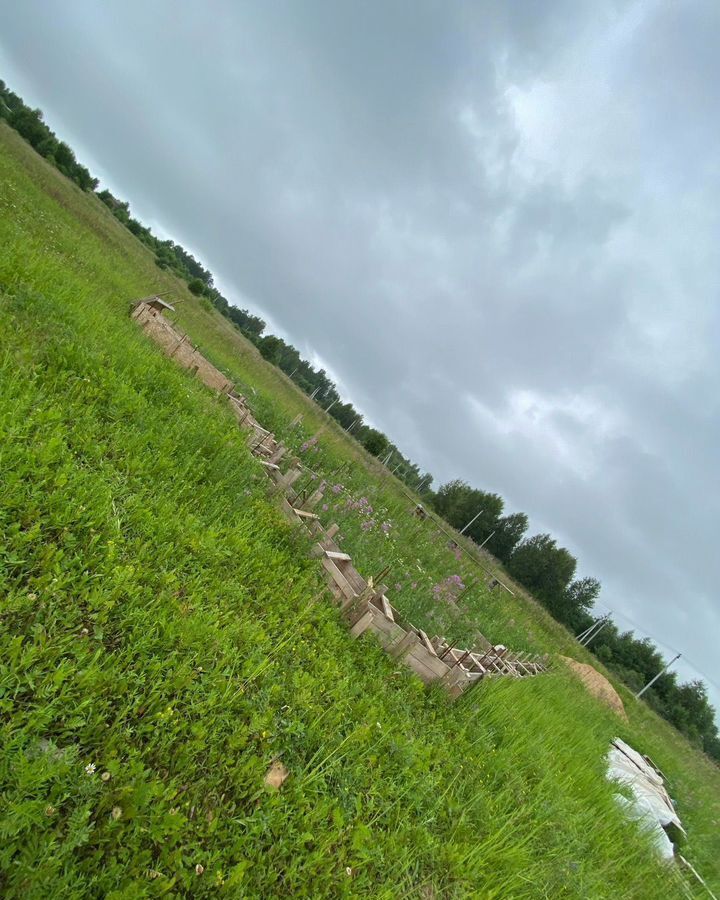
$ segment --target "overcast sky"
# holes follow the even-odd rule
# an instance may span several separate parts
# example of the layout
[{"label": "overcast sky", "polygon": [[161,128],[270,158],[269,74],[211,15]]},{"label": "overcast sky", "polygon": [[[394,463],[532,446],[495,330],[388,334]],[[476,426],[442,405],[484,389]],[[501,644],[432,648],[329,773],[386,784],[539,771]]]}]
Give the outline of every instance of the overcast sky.
[{"label": "overcast sky", "polygon": [[[675,647],[692,660],[677,667],[685,680],[701,672],[720,685],[718,438],[720,434],[720,4],[717,0],[505,2],[213,2],[0,0],[0,76],[32,105],[41,106],[50,125],[141,220],[196,252],[231,300],[260,314],[307,356],[325,365],[354,404],[439,482],[457,477],[504,495],[509,509],[528,512],[532,531],[549,530],[579,558],[581,574],[596,574],[604,585],[599,606],[623,614],[657,639],[667,657]],[[720,690],[710,683],[711,699],[720,708]]]}]

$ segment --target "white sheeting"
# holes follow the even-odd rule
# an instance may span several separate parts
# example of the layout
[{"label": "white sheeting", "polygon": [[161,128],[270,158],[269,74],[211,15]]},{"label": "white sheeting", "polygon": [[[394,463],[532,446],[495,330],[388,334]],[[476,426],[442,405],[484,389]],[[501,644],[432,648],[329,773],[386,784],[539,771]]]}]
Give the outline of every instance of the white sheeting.
[{"label": "white sheeting", "polygon": [[671,861],[674,855],[673,845],[664,830],[664,826],[673,825],[684,831],[670,799],[665,789],[662,777],[638,752],[620,739],[616,739],[612,742],[608,757],[608,778],[626,785],[633,795],[632,801],[620,795],[615,796],[629,817],[641,823],[641,827],[648,830],[661,856]]}]

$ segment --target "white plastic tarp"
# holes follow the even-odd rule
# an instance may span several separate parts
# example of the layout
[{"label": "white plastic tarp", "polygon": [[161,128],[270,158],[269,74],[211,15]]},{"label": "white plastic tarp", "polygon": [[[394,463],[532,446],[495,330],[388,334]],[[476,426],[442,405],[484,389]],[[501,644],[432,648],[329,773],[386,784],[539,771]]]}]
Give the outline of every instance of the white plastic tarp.
[{"label": "white plastic tarp", "polygon": [[674,855],[673,845],[663,828],[671,824],[684,831],[670,799],[665,789],[662,777],[638,752],[620,739],[616,739],[612,742],[608,757],[608,778],[626,785],[632,793],[632,801],[617,794],[618,801],[630,817],[640,822],[642,827],[649,831],[661,856],[666,859],[672,859]]}]

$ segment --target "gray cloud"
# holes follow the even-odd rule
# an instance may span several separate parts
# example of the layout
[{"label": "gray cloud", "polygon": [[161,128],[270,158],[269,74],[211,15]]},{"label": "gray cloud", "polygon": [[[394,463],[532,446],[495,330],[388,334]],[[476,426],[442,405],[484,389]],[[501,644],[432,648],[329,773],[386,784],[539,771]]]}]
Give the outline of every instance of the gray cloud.
[{"label": "gray cloud", "polygon": [[113,4],[30,2],[6,5],[0,47],[3,74],[78,151],[79,156],[146,221],[192,249],[209,265],[230,297],[266,316],[306,354],[322,359],[369,418],[441,479],[459,476],[503,494],[512,508],[529,511],[535,528],[554,532],[605,585],[602,600],[672,648],[677,644],[714,681],[720,683],[713,639],[720,626],[714,529],[720,513],[717,493],[718,393],[720,177],[715,148],[720,110],[720,58],[716,52],[720,10],[715,2],[456,4],[235,4],[222,0],[181,9],[170,2]]}]

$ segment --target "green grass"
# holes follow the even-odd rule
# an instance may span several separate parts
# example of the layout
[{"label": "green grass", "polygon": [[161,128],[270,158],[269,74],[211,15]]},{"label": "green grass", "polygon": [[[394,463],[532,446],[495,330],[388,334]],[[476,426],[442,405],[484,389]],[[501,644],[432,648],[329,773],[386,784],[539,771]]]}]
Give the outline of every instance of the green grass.
[{"label": "green grass", "polygon": [[[296,448],[324,425],[311,466],[343,487],[322,517],[339,521],[346,545],[366,575],[389,564],[392,601],[419,623],[463,640],[477,631],[522,650],[577,652],[568,635],[528,599],[491,592],[478,580],[454,603],[432,602],[431,585],[456,572],[468,583],[477,570],[450,553],[443,537],[412,519],[404,493],[221,318],[203,309],[94,198],[83,195],[4,127],[0,129],[0,529],[0,875],[3,897],[145,897],[149,896],[318,897],[658,898],[685,895],[615,808],[602,768],[608,739],[617,733],[655,758],[668,775],[689,835],[687,853],[712,885],[719,886],[719,771],[641,704],[627,704],[631,724],[623,725],[562,670],[538,679],[486,683],[451,705],[441,691],[428,691],[369,640],[353,642],[331,603],[305,539],[283,521],[263,475],[225,407],[152,347],[127,316],[130,299],[171,288],[181,300],[180,320],[210,357],[250,393],[258,416]],[[263,775],[278,756],[292,775],[277,794],[263,786]],[[362,496],[374,507],[373,519],[392,523],[389,537],[346,503]],[[298,410],[305,414],[302,434],[288,428]]]}]

